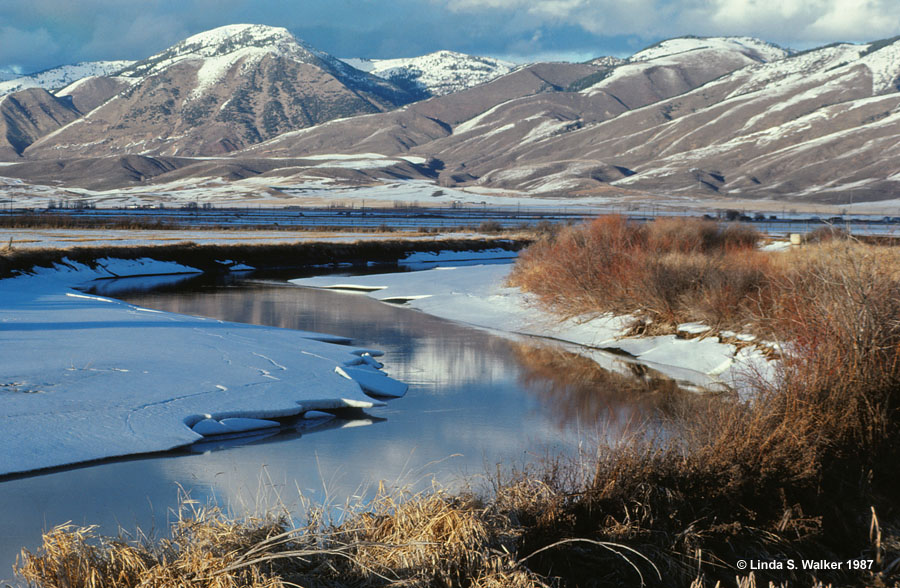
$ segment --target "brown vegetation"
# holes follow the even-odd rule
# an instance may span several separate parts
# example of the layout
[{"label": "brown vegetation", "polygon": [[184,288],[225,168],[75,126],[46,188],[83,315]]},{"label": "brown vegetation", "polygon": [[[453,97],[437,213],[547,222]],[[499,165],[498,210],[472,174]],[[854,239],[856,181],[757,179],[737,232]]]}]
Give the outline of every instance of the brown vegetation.
[{"label": "brown vegetation", "polygon": [[172,526],[172,538],[155,543],[104,539],[96,536],[92,527],[59,526],[44,534],[42,548],[36,553],[23,551],[16,571],[26,582],[50,588],[151,586],[160,587],[271,588],[293,586],[343,587],[400,586],[542,587],[547,585],[514,557],[516,533],[508,518],[470,497],[451,497],[438,489],[425,495],[406,496],[401,492],[386,492],[382,487],[373,501],[338,524],[327,521],[323,508],[310,509],[305,525],[293,526],[286,517],[270,516],[235,521],[216,509],[192,508]]},{"label": "brown vegetation", "polygon": [[354,242],[338,242],[303,240],[298,237],[297,243],[271,244],[199,245],[190,241],[169,245],[90,247],[73,247],[69,249],[0,248],[0,278],[8,277],[18,272],[26,272],[35,267],[51,267],[55,264],[64,264],[69,261],[93,266],[99,258],[110,257],[125,259],[150,258],[161,261],[172,261],[213,273],[222,271],[222,265],[215,260],[229,259],[258,268],[297,268],[318,264],[341,263],[394,262],[413,252],[435,252],[443,250],[476,251],[495,248],[517,250],[529,243],[528,239],[493,238],[451,238],[414,241],[401,239],[360,239]]},{"label": "brown vegetation", "polygon": [[538,294],[545,303],[564,315],[577,315],[591,312],[636,313],[643,324],[652,324],[656,331],[671,331],[676,323],[700,319],[719,327],[739,326],[749,310],[750,295],[761,290],[769,257],[754,248],[760,236],[754,229],[740,225],[730,225],[723,229],[714,221],[663,218],[647,224],[633,224],[619,216],[605,216],[585,225],[567,227],[558,234],[539,241],[522,254],[510,278],[513,284]]},{"label": "brown vegetation", "polygon": [[[590,312],[627,312],[656,324],[670,325],[687,320],[705,320],[717,325],[740,325],[787,343],[777,382],[759,381],[752,402],[711,399],[681,419],[681,435],[661,445],[641,443],[603,453],[592,478],[584,483],[573,511],[567,511],[572,528],[550,525],[541,536],[578,536],[591,530],[598,539],[626,542],[658,562],[669,562],[668,573],[685,580],[692,570],[703,578],[719,579],[739,559],[827,558],[837,560],[861,556],[881,563],[875,574],[839,573],[829,576],[843,583],[889,585],[897,580],[900,550],[895,533],[888,557],[885,543],[869,541],[876,510],[896,525],[900,454],[900,250],[837,239],[784,254],[767,255],[749,248],[752,238],[729,241],[724,231],[698,221],[669,221],[634,227],[618,217],[606,217],[586,227],[573,228],[528,250],[514,274],[513,282],[538,293],[547,304],[567,314]],[[779,572],[771,579],[811,579],[811,574]],[[576,558],[573,570],[585,568]]]},{"label": "brown vegetation", "polygon": [[[639,437],[615,448],[602,444],[572,463],[553,459],[534,471],[500,473],[485,501],[435,492],[400,502],[381,495],[362,513],[337,526],[317,524],[293,532],[280,527],[257,537],[268,523],[255,522],[247,532],[238,522],[234,534],[254,538],[241,545],[227,539],[206,542],[201,532],[179,543],[179,530],[164,551],[97,552],[84,545],[75,529],[54,531],[45,538],[44,552],[24,555],[21,574],[41,586],[389,586],[728,586],[783,585],[900,586],[900,521],[897,496],[900,456],[900,250],[838,240],[784,254],[763,254],[751,247],[756,238],[742,229],[723,230],[698,221],[668,221],[639,228],[612,216],[541,242],[523,256],[514,278],[562,312],[629,312],[658,322],[716,318],[718,324],[746,324],[786,344],[776,381],[759,379],[751,401],[725,396],[698,397],[689,403],[665,403],[670,424],[664,438]],[[869,570],[801,570],[800,560],[872,560]],[[783,561],[792,559],[799,568],[739,574],[738,560]],[[615,384],[604,376],[597,385]]]}]

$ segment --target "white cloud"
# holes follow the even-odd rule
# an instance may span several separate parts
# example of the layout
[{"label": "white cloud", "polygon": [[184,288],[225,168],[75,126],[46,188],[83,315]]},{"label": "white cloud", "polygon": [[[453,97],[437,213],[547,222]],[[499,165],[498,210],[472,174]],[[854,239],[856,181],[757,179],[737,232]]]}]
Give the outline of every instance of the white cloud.
[{"label": "white cloud", "polygon": [[834,0],[809,28],[810,33],[820,37],[833,37],[845,36],[856,39],[874,39],[878,37],[886,37],[896,34],[900,28],[900,5],[894,0]]},{"label": "white cloud", "polygon": [[634,35],[642,38],[669,37],[687,34],[708,35],[751,35],[785,43],[810,43],[843,40],[871,40],[900,33],[900,3],[895,0],[542,0],[431,0],[452,11],[470,13],[507,12],[518,16],[527,15],[531,26],[572,25],[598,35]]}]

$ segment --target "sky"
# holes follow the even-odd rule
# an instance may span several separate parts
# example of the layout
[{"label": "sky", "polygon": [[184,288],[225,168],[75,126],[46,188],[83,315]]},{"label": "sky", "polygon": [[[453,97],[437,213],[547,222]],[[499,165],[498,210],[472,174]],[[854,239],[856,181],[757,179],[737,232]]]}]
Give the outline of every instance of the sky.
[{"label": "sky", "polygon": [[416,56],[442,49],[503,58],[518,62],[556,59],[579,61],[603,55],[627,56],[661,39],[691,34],[700,36],[751,35],[789,48],[803,49],[838,41],[862,42],[900,35],[900,3],[896,0],[76,0],[0,0],[0,67],[28,73],[62,64],[98,60],[146,58],[193,34],[226,24],[255,23],[286,27],[299,38],[335,56],[380,58]]}]

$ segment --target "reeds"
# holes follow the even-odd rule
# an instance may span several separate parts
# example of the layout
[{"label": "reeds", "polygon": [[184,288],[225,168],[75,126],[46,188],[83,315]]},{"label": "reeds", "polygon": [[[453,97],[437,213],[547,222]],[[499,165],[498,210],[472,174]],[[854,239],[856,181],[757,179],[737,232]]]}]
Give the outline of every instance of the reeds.
[{"label": "reeds", "polygon": [[338,524],[329,522],[322,508],[312,509],[304,526],[293,526],[283,515],[233,520],[216,508],[193,508],[173,525],[171,538],[152,544],[98,538],[93,527],[60,526],[46,533],[38,553],[23,551],[16,570],[19,576],[34,585],[48,588],[149,586],[162,587],[269,588],[295,586],[347,587],[390,586],[544,587],[548,585],[515,559],[515,530],[505,518],[485,508],[473,497],[453,497],[438,489],[426,494],[413,495],[381,488],[373,501]]},{"label": "reeds", "polygon": [[[900,250],[835,238],[791,252],[771,256],[748,248],[753,239],[744,236],[732,243],[705,224],[671,221],[639,227],[614,216],[571,231],[526,252],[513,280],[538,293],[547,305],[565,314],[612,311],[630,313],[656,325],[703,319],[715,326],[735,325],[783,343],[784,351],[776,381],[758,379],[752,401],[710,397],[677,419],[679,434],[657,443],[640,440],[629,446],[600,450],[593,478],[578,486],[557,486],[555,491],[580,497],[566,510],[571,525],[534,526],[523,540],[541,543],[584,534],[587,526],[597,540],[622,541],[655,559],[669,579],[693,574],[703,582],[728,578],[737,559],[846,558],[879,550],[867,536],[867,510],[873,503],[880,512],[896,513],[900,449]],[[872,573],[831,573],[841,585],[895,584],[897,571],[885,567]],[[759,580],[800,580],[802,573],[758,573]],[[893,557],[900,555],[895,532]]]}]

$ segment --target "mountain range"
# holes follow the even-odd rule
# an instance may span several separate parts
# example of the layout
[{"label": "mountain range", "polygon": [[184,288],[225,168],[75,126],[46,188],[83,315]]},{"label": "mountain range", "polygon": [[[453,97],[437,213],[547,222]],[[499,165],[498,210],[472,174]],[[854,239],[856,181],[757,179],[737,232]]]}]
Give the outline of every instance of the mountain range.
[{"label": "mountain range", "polygon": [[416,58],[341,61],[300,41],[284,29],[259,25],[231,25],[196,35],[144,60],[58,68],[29,79],[0,82],[0,88],[20,87],[0,99],[0,181],[22,192],[141,190],[150,193],[175,184],[253,186],[280,187],[322,183],[357,186],[402,181],[485,193],[587,199],[637,195],[686,201],[710,197],[841,203],[893,199],[900,176],[900,41],[893,39],[866,44],[837,44],[798,53],[749,37],[688,37],[666,40],[624,59],[604,55],[584,63],[537,63],[523,66],[444,51]]}]

